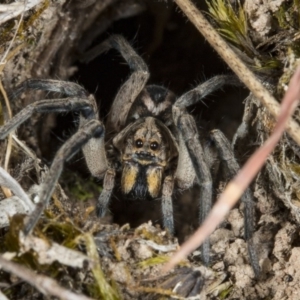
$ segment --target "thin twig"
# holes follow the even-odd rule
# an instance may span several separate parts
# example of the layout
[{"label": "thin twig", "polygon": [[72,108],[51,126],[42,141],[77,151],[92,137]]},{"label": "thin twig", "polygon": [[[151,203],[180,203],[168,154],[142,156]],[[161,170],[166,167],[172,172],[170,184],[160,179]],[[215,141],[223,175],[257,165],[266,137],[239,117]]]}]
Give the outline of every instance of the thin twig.
[{"label": "thin twig", "polygon": [[[6,151],[4,165],[4,169],[7,171],[12,148],[12,134],[8,134],[8,139]],[[7,94],[2,84],[2,82],[0,79],[0,90],[2,94],[7,108],[9,120],[10,119],[12,118],[12,112],[10,106],[9,100],[7,96]],[[7,198],[11,197],[12,195],[11,191],[5,187],[1,187],[4,193]]]},{"label": "thin twig", "polygon": [[18,139],[18,137],[14,134],[12,134],[12,138],[16,145],[30,158],[35,161],[39,160],[38,159],[38,157],[36,155],[25,143]]},{"label": "thin twig", "polygon": [[0,90],[4,99],[7,109],[9,118],[10,120],[12,117],[12,112],[9,101],[7,94],[4,88],[1,79],[0,81]]},{"label": "thin twig", "polygon": [[[280,106],[276,100],[265,88],[260,81],[258,81],[254,74],[248,69],[242,61],[227,44],[217,32],[205,18],[203,15],[190,0],[174,0],[186,15],[189,19],[202,34],[228,65],[255,96],[269,111],[276,120],[279,114]],[[288,122],[286,130],[298,145],[300,145],[300,128],[294,120],[290,119]]]},{"label": "thin twig", "polygon": [[24,7],[21,15],[20,18],[19,22],[18,22],[16,30],[12,39],[2,58],[1,57],[0,66],[5,65],[6,61],[6,57],[7,57],[11,49],[16,38],[21,25],[23,21],[24,15],[25,13],[28,0],[24,0]]},{"label": "thin twig", "polygon": [[236,203],[253,179],[257,174],[265,162],[268,156],[274,149],[281,137],[286,127],[288,121],[297,107],[300,96],[300,67],[298,67],[290,82],[289,87],[282,102],[281,107],[280,114],[272,135],[269,138],[250,158],[243,167],[229,184],[221,195],[219,199],[202,225],[193,235],[188,241],[183,244],[181,248],[171,259],[165,267],[166,272],[175,266],[178,262],[184,258],[195,249],[200,246],[224,219],[230,210]]},{"label": "thin twig", "polygon": [[54,280],[46,276],[37,274],[31,270],[24,267],[16,263],[10,261],[4,258],[0,254],[0,266],[6,271],[12,273],[17,276],[24,280],[33,286],[38,290],[45,295],[50,295],[66,300],[94,300],[91,298],[83,295],[79,295],[72,292],[62,287]]}]

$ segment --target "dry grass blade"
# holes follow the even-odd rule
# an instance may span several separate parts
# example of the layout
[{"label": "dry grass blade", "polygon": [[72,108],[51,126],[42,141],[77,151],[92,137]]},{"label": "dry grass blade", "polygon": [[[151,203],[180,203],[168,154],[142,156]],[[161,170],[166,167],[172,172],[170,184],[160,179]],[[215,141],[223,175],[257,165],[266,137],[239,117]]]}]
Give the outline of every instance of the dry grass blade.
[{"label": "dry grass blade", "polygon": [[[21,15],[14,34],[12,40],[11,40],[9,45],[0,61],[1,71],[2,72],[6,62],[6,59],[13,45],[19,31],[21,25],[23,21],[25,12],[27,7],[27,5],[29,2],[33,2],[35,1],[26,0],[22,3],[21,10]],[[10,17],[15,14],[9,13],[9,17]],[[1,20],[1,16],[0,14],[0,18]],[[19,14],[18,12],[17,16]],[[35,5],[38,3],[34,4]],[[1,9],[1,5],[0,7]]]},{"label": "dry grass blade", "polygon": [[[8,141],[6,151],[5,157],[4,168],[7,172],[8,169],[8,166],[11,153],[12,149],[12,138],[11,133],[8,137]],[[10,106],[9,100],[7,96],[6,92],[2,84],[1,79],[0,82],[0,90],[5,101],[9,117],[10,120],[12,117],[12,112]],[[1,187],[6,197],[8,198],[12,196],[11,191],[6,187]]]},{"label": "dry grass blade", "polygon": [[118,294],[117,290],[112,287],[109,283],[106,277],[101,268],[98,251],[97,250],[94,239],[90,234],[86,234],[82,237],[85,241],[87,253],[91,260],[95,262],[91,269],[98,287],[100,293],[103,299],[112,300],[118,300],[122,298],[118,295]]},{"label": "dry grass blade", "polygon": [[50,295],[60,298],[58,299],[73,300],[92,300],[92,298],[83,295],[79,295],[72,292],[62,287],[54,280],[50,278],[43,275],[38,275],[34,272],[16,263],[10,261],[0,256],[0,265],[2,269],[15,275],[19,277],[33,286],[45,295]]},{"label": "dry grass blade", "polygon": [[296,108],[300,97],[300,67],[298,67],[290,82],[289,87],[282,102],[280,114],[274,130],[272,134],[262,147],[257,150],[250,158],[231,182],[229,183],[203,224],[188,241],[184,243],[179,251],[174,255],[166,266],[164,271],[168,271],[195,249],[200,246],[203,242],[216,228],[224,219],[228,212],[233,207],[264,164],[267,157],[274,149],[282,135],[286,127],[286,124]]},{"label": "dry grass blade", "polygon": [[66,247],[54,242],[49,243],[49,241],[36,237],[32,235],[25,236],[21,231],[19,235],[20,249],[19,253],[25,253],[31,251],[35,251],[37,259],[41,265],[50,265],[56,261],[61,264],[75,268],[83,268],[86,264],[93,265],[93,263],[87,256],[80,252]]},{"label": "dry grass blade", "polygon": [[33,8],[35,6],[42,2],[42,0],[29,0],[27,1],[21,1],[13,3],[7,4],[1,4],[0,7],[0,24],[1,24],[11,19],[16,17],[26,11]]},{"label": "dry grass blade", "polygon": [[8,300],[8,299],[1,291],[0,289],[0,300]]},{"label": "dry grass blade", "polygon": [[26,193],[15,179],[9,175],[9,173],[2,168],[0,166],[0,185],[5,187],[13,191],[13,193],[23,201],[25,206],[29,209],[30,212],[33,211],[34,207],[34,205]]},{"label": "dry grass blade", "polygon": [[[189,19],[202,34],[239,78],[269,111],[275,118],[278,118],[280,107],[276,100],[257,79],[253,73],[249,70],[241,60],[227,44],[205,18],[199,10],[188,0],[174,0],[177,4],[187,16]],[[300,145],[300,128],[294,120],[289,120],[287,126],[286,130],[298,145]]]},{"label": "dry grass blade", "polygon": [[[5,67],[7,59],[11,59],[18,51],[19,50],[21,45],[17,46],[13,51],[9,51],[12,47],[23,19],[25,10],[22,14],[17,26],[17,28],[11,41],[2,58],[1,57],[0,66],[0,74],[2,73]],[[4,166],[4,168],[7,172],[11,153],[12,149],[12,136],[13,135],[9,134],[6,152]],[[1,79],[0,81],[0,90],[4,99],[6,106],[8,114],[9,119],[13,118],[12,117],[12,111],[10,107],[10,103],[6,92],[4,88]],[[11,192],[9,189],[5,187],[1,187],[2,190],[6,197],[8,198],[12,196]],[[27,4],[27,0],[23,5],[23,6]],[[0,6],[0,11],[1,9],[1,4]]]}]

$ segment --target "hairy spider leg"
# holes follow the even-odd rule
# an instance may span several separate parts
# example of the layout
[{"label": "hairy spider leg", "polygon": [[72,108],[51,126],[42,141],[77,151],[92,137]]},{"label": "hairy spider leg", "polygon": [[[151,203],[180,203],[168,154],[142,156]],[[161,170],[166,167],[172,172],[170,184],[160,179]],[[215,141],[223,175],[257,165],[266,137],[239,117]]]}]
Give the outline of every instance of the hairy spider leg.
[{"label": "hairy spider leg", "polygon": [[[114,100],[108,116],[107,125],[109,131],[118,132],[124,127],[129,111],[133,103],[145,86],[149,77],[148,67],[142,59],[133,49],[129,43],[121,35],[113,35],[102,43],[85,53],[83,57],[83,61],[90,61],[102,53],[112,49],[118,50],[129,66],[132,72],[128,79],[124,83],[119,90]],[[99,217],[103,217],[107,211],[113,188],[115,181],[115,171],[111,168],[106,171],[104,177],[103,190],[98,200],[97,209],[97,213]]]},{"label": "hairy spider leg", "polygon": [[116,173],[114,169],[113,168],[109,168],[106,172],[104,177],[103,186],[103,190],[102,190],[98,200],[96,209],[97,211],[97,215],[100,217],[104,217],[108,209],[109,202],[111,198],[112,193],[115,183],[115,179]]},{"label": "hairy spider leg", "polygon": [[[200,197],[199,220],[200,224],[204,220],[211,208],[212,196],[212,180],[209,168],[211,158],[205,156],[199,138],[198,132],[194,118],[186,112],[186,107],[195,104],[206,96],[226,85],[241,86],[240,81],[234,76],[220,75],[212,78],[205,82],[178,98],[173,107],[173,119],[178,131],[179,148],[180,148],[177,168],[174,176],[167,176],[164,181],[162,195],[162,209],[165,228],[168,228],[170,232],[174,232],[172,197],[175,182],[181,189],[186,189],[190,187],[194,184],[196,177],[200,187]],[[131,46],[122,36],[115,35],[86,53],[84,56],[85,61],[91,60],[100,54],[112,48],[118,50],[127,62],[133,71],[128,80],[123,85],[116,96],[109,115],[108,123],[111,129],[118,132],[125,127],[127,118],[133,103],[144,88],[149,76],[148,68]],[[98,211],[102,217],[106,212],[114,183],[114,171],[104,183],[103,195],[100,195],[98,206]],[[209,241],[207,240],[202,247],[202,258],[206,265],[209,261]],[[247,223],[246,234],[246,238],[252,235],[252,230]],[[255,257],[255,252],[253,247],[249,254]],[[251,220],[250,209],[251,203],[248,205],[248,214]]]},{"label": "hairy spider leg", "polygon": [[[242,85],[235,76],[219,75],[210,79],[184,94],[177,99],[173,107],[173,118],[179,133],[179,147],[180,149],[177,169],[175,174],[176,182],[180,188],[186,189],[192,186],[196,176],[200,187],[199,212],[199,223],[202,223],[210,211],[212,203],[212,179],[208,164],[209,159],[205,159],[204,151],[201,145],[199,136],[195,121],[193,117],[186,112],[186,107],[195,104],[208,95],[226,85]],[[208,238],[201,246],[202,259],[205,264],[209,263],[210,244]]]},{"label": "hairy spider leg", "polygon": [[42,184],[39,196],[40,202],[26,223],[24,231],[26,235],[31,232],[48,202],[61,173],[64,162],[71,157],[82,148],[88,166],[92,174],[97,177],[101,178],[108,167],[104,147],[104,136],[105,130],[103,124],[98,120],[96,104],[92,95],[88,95],[84,88],[74,83],[55,80],[45,80],[31,79],[24,82],[16,88],[13,96],[17,96],[28,89],[43,90],[48,91],[59,92],[71,97],[59,99],[43,100],[37,101],[29,105],[16,115],[3,126],[0,129],[0,139],[4,139],[12,130],[25,121],[35,112],[59,112],[80,111],[79,131],[70,138],[60,149],[57,153],[45,180]]},{"label": "hairy spider leg", "polygon": [[118,50],[129,66],[132,72],[128,79],[124,83],[119,90],[114,100],[108,117],[107,126],[110,129],[119,132],[124,127],[128,113],[132,105],[136,98],[144,88],[149,78],[149,71],[147,66],[143,60],[134,50],[125,38],[120,35],[112,35],[112,36],[99,45],[88,51],[83,57],[83,61],[90,61],[102,53],[107,51],[112,48]]},{"label": "hairy spider leg", "polygon": [[175,104],[176,106],[181,108],[185,108],[197,103],[203,99],[207,96],[227,85],[232,86],[237,86],[241,88],[242,84],[236,76],[232,75],[217,75],[200,84],[193,89],[187,92],[181,96],[177,99]]},{"label": "hairy spider leg", "polygon": [[170,234],[174,235],[174,227],[173,206],[172,197],[174,186],[174,177],[170,175],[168,176],[166,176],[166,177],[163,184],[162,193],[162,204],[163,224],[164,228],[168,229],[170,233]]},{"label": "hairy spider leg", "polygon": [[72,137],[67,140],[57,152],[49,170],[44,181],[41,185],[39,193],[39,198],[40,202],[36,206],[36,207],[25,223],[24,232],[25,235],[29,234],[35,226],[41,215],[43,211],[47,205],[50,199],[63,169],[64,163],[74,155],[92,138],[103,139],[104,137],[104,128],[101,122],[97,120],[93,119],[88,122],[79,129]]},{"label": "hairy spider leg", "polygon": [[[212,199],[212,177],[204,156],[204,152],[200,142],[198,132],[194,118],[185,111],[187,110],[174,106],[173,109],[173,117],[177,126],[180,136],[179,143],[182,150],[181,157],[187,157],[187,152],[190,159],[189,164],[183,170],[180,166],[180,157],[175,177],[178,181],[179,186],[191,186],[195,181],[187,182],[182,175],[183,171],[185,174],[189,171],[194,174],[196,174],[200,188],[199,215],[200,222],[201,224],[211,209]],[[202,259],[205,264],[209,263],[210,244],[208,239],[201,245]]]},{"label": "hairy spider leg", "polygon": [[[245,240],[247,241],[249,257],[250,257],[251,264],[257,278],[259,277],[260,273],[260,267],[258,261],[258,257],[257,252],[252,240],[254,231],[255,216],[253,195],[248,187],[242,196],[241,200],[244,205],[244,230]],[[236,175],[240,168],[239,164],[236,160],[229,142],[222,132],[219,130],[213,130],[211,133],[212,138],[214,140],[220,156],[226,167],[226,172],[231,179]]]},{"label": "hairy spider leg", "polygon": [[48,100],[40,100],[36,102],[30,104],[18,113],[11,119],[7,121],[4,125],[0,127],[0,139],[4,139],[8,134],[31,117],[33,113],[44,113],[59,112],[82,111],[90,109],[90,101],[85,99],[77,98],[73,97],[71,98],[54,99]]}]

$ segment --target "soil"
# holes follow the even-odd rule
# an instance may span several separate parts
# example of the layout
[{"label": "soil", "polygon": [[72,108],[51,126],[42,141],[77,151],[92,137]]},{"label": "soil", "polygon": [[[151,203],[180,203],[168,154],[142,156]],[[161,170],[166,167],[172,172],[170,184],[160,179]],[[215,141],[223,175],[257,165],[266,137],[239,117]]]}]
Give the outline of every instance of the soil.
[{"label": "soil", "polygon": [[[87,209],[94,206],[99,196],[101,183],[91,179],[81,153],[67,163],[56,192],[58,202],[62,202],[64,219],[59,221],[64,222],[69,219],[85,232],[93,232],[100,256],[101,266],[106,275],[116,283],[122,299],[168,299],[176,296],[169,293],[180,281],[199,290],[198,299],[300,299],[300,286],[299,187],[299,148],[286,134],[251,187],[255,201],[256,230],[253,239],[262,273],[256,278],[249,259],[247,243],[244,239],[244,218],[243,203],[236,206],[222,224],[211,236],[211,261],[208,267],[202,265],[198,249],[169,276],[161,276],[163,264],[176,248],[194,232],[198,225],[198,187],[182,193],[174,191],[176,238],[161,229],[161,212],[160,201],[125,201],[117,191],[113,196],[110,215],[101,221],[97,219],[94,212],[86,213]],[[105,121],[109,108],[118,89],[131,72],[116,51],[109,51],[87,64],[79,62],[80,52],[103,41],[112,34],[122,34],[134,47],[148,65],[151,76],[149,82],[162,85],[180,95],[215,75],[230,74],[230,70],[173,2],[105,0],[101,2],[85,1],[86,7],[79,1],[48,1],[25,14],[23,31],[17,36],[12,49],[20,48],[12,59],[7,61],[2,74],[2,81],[9,96],[18,84],[27,78],[46,78],[76,81],[96,96],[100,119]],[[247,134],[236,141],[235,149],[238,160],[242,165],[255,149],[264,142],[274,125],[274,121],[258,101],[251,96],[245,101],[249,93],[246,88],[226,87],[188,110],[196,118],[205,148],[213,144],[208,134],[211,129],[220,129],[230,141],[243,120],[248,128]],[[76,114],[50,115],[42,117],[35,115],[19,129],[18,134],[39,158],[40,169],[49,164],[62,143],[77,130]],[[26,164],[28,157],[14,145],[9,167],[10,174],[27,190],[34,184],[40,184],[43,177],[33,167],[33,163]],[[11,299],[47,299],[27,284],[19,281],[1,271],[0,282],[4,287],[3,292]],[[66,268],[64,275],[57,277],[58,282],[69,289],[96,297],[87,287],[92,277],[91,273],[83,269],[76,272]],[[30,92],[10,102],[14,115],[28,104],[46,96],[36,92]],[[11,39],[15,23],[11,21],[4,24],[0,34],[2,47],[1,56]],[[253,40],[258,43],[270,33],[271,29],[259,26],[251,20]],[[265,13],[256,19],[270,20],[269,13],[283,4],[278,0],[278,7],[265,7],[258,12],[254,3],[248,7],[253,14]],[[214,198],[221,192],[227,180],[221,176],[221,181],[214,184]],[[177,287],[177,292],[184,298],[188,293]],[[7,148],[7,140],[0,143],[2,150]],[[201,1],[197,2],[199,9],[207,9]],[[40,272],[50,273],[49,269],[35,268]],[[4,151],[0,156],[1,166],[5,159]],[[0,117],[8,118],[6,109]],[[3,251],[13,251],[2,245]],[[271,80],[279,81],[279,75]],[[3,228],[3,237],[8,233]],[[165,246],[162,251],[157,245]],[[1,107],[6,107],[1,99]],[[56,238],[49,233],[48,238]],[[92,37],[97,30],[97,37]],[[54,208],[54,215],[59,215]],[[187,279],[192,274],[193,280]]]}]

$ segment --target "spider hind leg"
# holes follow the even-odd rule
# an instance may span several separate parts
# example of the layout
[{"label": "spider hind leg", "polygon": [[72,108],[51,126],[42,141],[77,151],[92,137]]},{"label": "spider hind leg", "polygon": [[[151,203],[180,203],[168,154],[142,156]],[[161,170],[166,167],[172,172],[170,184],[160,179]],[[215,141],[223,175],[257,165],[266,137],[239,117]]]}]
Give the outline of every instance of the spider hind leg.
[{"label": "spider hind leg", "polygon": [[92,138],[103,139],[104,130],[103,126],[99,121],[95,120],[91,120],[79,129],[70,139],[66,141],[56,154],[49,171],[44,181],[41,185],[39,193],[39,202],[34,210],[25,223],[24,232],[25,235],[29,234],[33,229],[40,217],[43,211],[47,205],[62,171],[63,167],[65,161],[77,153],[82,147],[86,143]]},{"label": "spider hind leg", "polygon": [[[260,272],[260,268],[258,260],[257,250],[254,245],[252,240],[254,231],[255,217],[254,202],[252,192],[248,187],[242,196],[241,200],[244,206],[244,231],[245,239],[247,242],[249,255],[251,264],[255,274],[258,279]],[[225,171],[230,178],[234,177],[237,173],[239,171],[240,167],[234,156],[230,143],[224,135],[220,130],[214,130],[210,133],[212,137],[215,142],[219,155],[225,166]]]},{"label": "spider hind leg", "polygon": [[34,112],[44,113],[57,112],[80,111],[79,129],[58,151],[47,175],[44,182],[42,183],[39,195],[40,202],[36,207],[25,226],[25,233],[27,234],[32,231],[42,212],[46,206],[51,196],[62,170],[64,162],[71,157],[82,148],[88,167],[92,175],[101,179],[105,173],[108,167],[104,145],[104,138],[105,130],[103,124],[98,120],[96,103],[94,97],[86,92],[84,88],[75,83],[55,80],[48,80],[30,79],[18,86],[13,96],[17,96],[28,89],[32,89],[45,91],[58,92],[67,96],[66,98],[41,100],[30,104],[26,107],[0,128],[0,139],[4,139],[11,131],[30,118]]},{"label": "spider hind leg", "polygon": [[[188,172],[196,175],[192,182],[190,178],[186,181],[183,171],[185,169],[180,167],[180,157],[175,176],[179,185],[186,187],[193,184],[195,179],[197,178],[197,182],[200,187],[199,212],[199,223],[201,224],[208,214],[211,208],[212,198],[212,179],[208,165],[205,160],[203,148],[200,142],[198,132],[194,118],[185,111],[187,110],[174,106],[173,109],[173,116],[179,132],[180,137],[181,157],[188,155],[189,159],[186,159],[187,163],[186,167],[190,168]],[[201,247],[202,259],[205,264],[208,264],[210,259],[210,246],[209,239],[204,241]]]}]

